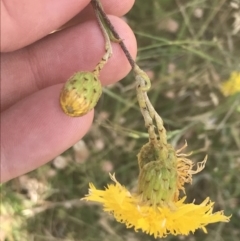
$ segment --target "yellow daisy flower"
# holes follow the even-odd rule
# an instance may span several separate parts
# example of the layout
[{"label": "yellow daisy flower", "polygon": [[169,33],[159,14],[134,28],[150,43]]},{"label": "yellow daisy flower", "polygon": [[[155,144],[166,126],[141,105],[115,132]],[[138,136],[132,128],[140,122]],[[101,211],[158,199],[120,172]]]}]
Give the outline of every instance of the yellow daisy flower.
[{"label": "yellow daisy flower", "polygon": [[169,234],[178,235],[188,235],[191,231],[193,234],[196,229],[201,229],[206,233],[207,231],[205,226],[211,223],[220,222],[228,222],[230,218],[224,215],[223,211],[213,212],[213,207],[214,203],[207,197],[201,204],[189,203],[184,203],[186,196],[179,198],[179,193],[181,189],[185,195],[184,184],[192,182],[192,175],[202,171],[207,160],[207,156],[202,162],[197,163],[197,169],[193,170],[194,163],[188,158],[191,154],[180,153],[187,145],[187,143],[180,149],[176,151],[169,144],[162,146],[158,154],[156,148],[150,142],[143,146],[138,156],[140,175],[139,173],[137,192],[132,194],[123,186],[117,181],[114,174],[110,176],[114,183],[109,185],[103,190],[96,189],[94,185],[90,182],[89,194],[83,200],[98,202],[103,205],[104,211],[111,213],[118,222],[125,223],[127,228],[133,227],[135,231],[141,230],[146,233],[152,235],[156,238],[160,237],[165,237]]},{"label": "yellow daisy flower", "polygon": [[224,216],[223,212],[221,211],[213,213],[213,204],[208,197],[199,205],[192,203],[186,204],[184,203],[186,196],[175,202],[175,209],[165,206],[154,207],[148,205],[140,204],[138,196],[132,194],[116,180],[115,175],[109,175],[115,184],[110,184],[103,190],[98,190],[91,182],[90,185],[89,193],[83,200],[94,201],[102,204],[105,211],[112,214],[118,222],[125,223],[127,228],[133,227],[135,231],[141,230],[146,233],[152,235],[156,238],[166,237],[170,233],[174,235],[187,235],[191,232],[193,232],[197,229],[201,229],[206,233],[207,231],[205,227],[208,223],[223,222],[229,222],[229,217]]},{"label": "yellow daisy flower", "polygon": [[221,88],[222,93],[226,96],[234,95],[236,93],[240,92],[240,72],[235,71],[233,72],[232,72],[230,77],[227,81],[222,84],[220,88]]}]

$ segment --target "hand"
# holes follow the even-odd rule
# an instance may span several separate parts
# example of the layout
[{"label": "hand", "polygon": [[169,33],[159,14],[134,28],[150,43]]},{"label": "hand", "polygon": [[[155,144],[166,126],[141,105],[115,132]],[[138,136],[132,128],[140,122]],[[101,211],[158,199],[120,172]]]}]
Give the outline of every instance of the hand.
[{"label": "hand", "polygon": [[[65,115],[61,109],[59,102],[59,94],[64,82],[74,73],[81,70],[92,70],[101,58],[104,52],[104,38],[94,16],[91,6],[87,6],[91,0],[37,0],[33,1],[27,0],[1,0],[1,10],[2,26],[1,33],[1,49],[2,55],[1,72],[1,181],[5,181],[30,171],[44,164],[63,152],[84,136],[91,126],[93,118],[93,111],[82,117],[72,118]],[[118,17],[124,14],[132,7],[134,0],[102,0],[102,4],[106,12],[114,16],[109,17],[134,58],[136,54],[136,44],[134,36],[127,24]],[[130,66],[119,45],[113,42],[113,55],[100,74],[100,78],[103,85],[113,83],[124,77],[130,70]],[[78,21],[78,24],[49,35],[49,33],[59,28],[76,15],[74,22]],[[71,22],[66,25],[71,25]]]}]

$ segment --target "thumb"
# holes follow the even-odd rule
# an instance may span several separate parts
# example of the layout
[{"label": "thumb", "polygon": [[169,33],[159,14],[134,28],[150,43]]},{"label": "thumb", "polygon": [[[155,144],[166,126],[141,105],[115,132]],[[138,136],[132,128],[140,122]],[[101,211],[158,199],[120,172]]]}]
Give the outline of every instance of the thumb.
[{"label": "thumb", "polygon": [[32,43],[48,34],[61,26],[73,17],[83,9],[91,1],[89,0],[33,0],[35,1],[30,0],[1,0],[1,19],[4,24],[1,24],[1,52],[6,52],[15,50],[23,47]]}]

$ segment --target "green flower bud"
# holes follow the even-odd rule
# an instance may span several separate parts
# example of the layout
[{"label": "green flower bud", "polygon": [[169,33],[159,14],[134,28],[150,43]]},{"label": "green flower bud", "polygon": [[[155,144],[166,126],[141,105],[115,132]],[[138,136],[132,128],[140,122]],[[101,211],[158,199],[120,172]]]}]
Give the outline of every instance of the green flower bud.
[{"label": "green flower bud", "polygon": [[95,107],[102,93],[102,88],[101,83],[97,76],[90,72],[77,72],[66,82],[61,92],[60,97],[60,103],[63,110],[66,114],[70,116],[75,117],[83,116]]},{"label": "green flower bud", "polygon": [[144,203],[151,205],[151,206],[168,205],[173,202],[178,194],[178,190],[177,185],[178,181],[177,162],[177,157],[173,148],[169,145],[163,146],[164,147],[155,146],[151,143],[145,144],[138,155],[138,160],[139,164],[140,172],[138,180],[138,187],[137,192],[140,197],[140,200]]}]

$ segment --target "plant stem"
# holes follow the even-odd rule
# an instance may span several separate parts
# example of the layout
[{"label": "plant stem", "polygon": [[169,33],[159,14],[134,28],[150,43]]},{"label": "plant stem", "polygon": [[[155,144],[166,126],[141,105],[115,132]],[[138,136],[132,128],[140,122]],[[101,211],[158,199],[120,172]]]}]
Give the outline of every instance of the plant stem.
[{"label": "plant stem", "polygon": [[135,68],[136,64],[123,41],[120,37],[118,33],[115,29],[108,17],[106,13],[104,11],[99,1],[100,0],[92,0],[92,4],[94,4],[97,10],[103,19],[105,24],[109,29],[113,35],[116,39],[120,40],[119,44],[127,58],[130,64],[133,69]]},{"label": "plant stem", "polygon": [[108,62],[108,60],[112,55],[112,50],[111,41],[107,31],[104,25],[104,22],[102,22],[101,17],[99,14],[99,12],[95,5],[94,5],[92,1],[92,3],[95,13],[97,21],[104,36],[105,42],[105,53],[101,60],[97,65],[93,71],[93,73],[97,76],[99,76],[99,73],[107,62]]}]

